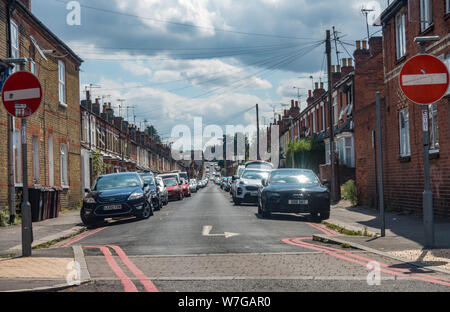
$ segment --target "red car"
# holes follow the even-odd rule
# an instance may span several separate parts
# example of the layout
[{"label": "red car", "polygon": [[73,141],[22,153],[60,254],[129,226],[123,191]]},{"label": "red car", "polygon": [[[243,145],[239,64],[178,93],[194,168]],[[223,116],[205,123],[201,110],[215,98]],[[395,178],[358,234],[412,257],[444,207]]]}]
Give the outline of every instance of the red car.
[{"label": "red car", "polygon": [[182,181],[181,187],[183,191],[183,195],[186,197],[190,197],[191,195],[189,187],[189,184],[185,179],[181,178],[181,183]]},{"label": "red car", "polygon": [[183,191],[181,185],[178,185],[177,180],[174,178],[166,178],[168,179],[163,179],[163,181],[168,191],[168,196],[170,200],[182,200],[184,196],[183,193]]}]

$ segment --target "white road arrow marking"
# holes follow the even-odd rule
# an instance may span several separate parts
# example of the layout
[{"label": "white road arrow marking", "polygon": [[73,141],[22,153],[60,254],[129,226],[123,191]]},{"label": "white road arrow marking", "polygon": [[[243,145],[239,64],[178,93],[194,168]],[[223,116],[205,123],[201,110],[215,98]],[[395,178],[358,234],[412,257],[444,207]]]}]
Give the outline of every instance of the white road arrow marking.
[{"label": "white road arrow marking", "polygon": [[226,232],[223,234],[210,234],[210,233],[212,230],[213,226],[209,225],[205,225],[204,227],[203,225],[202,235],[205,236],[212,237],[219,236],[223,236],[226,238],[228,238],[240,235],[241,234],[237,233]]}]

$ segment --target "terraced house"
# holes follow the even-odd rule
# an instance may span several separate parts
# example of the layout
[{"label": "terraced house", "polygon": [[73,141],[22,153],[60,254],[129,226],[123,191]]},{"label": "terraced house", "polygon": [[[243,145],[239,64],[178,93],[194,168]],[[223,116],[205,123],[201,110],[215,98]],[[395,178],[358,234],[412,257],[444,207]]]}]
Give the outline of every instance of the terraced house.
[{"label": "terraced house", "polygon": [[[419,45],[414,42],[414,37],[425,36],[440,36],[440,41],[426,43],[425,52],[441,59],[450,69],[450,0],[416,0],[412,1],[396,0],[381,15],[383,35],[385,96],[386,100],[382,110],[383,114],[384,166],[385,195],[387,204],[394,208],[420,213],[422,209],[422,194],[424,187],[422,128],[421,106],[414,103],[407,99],[402,93],[399,86],[399,73],[403,65],[408,60],[419,53]],[[430,145],[429,149],[431,184],[435,214],[450,216],[450,91],[446,95],[440,102],[429,105],[429,115]]]},{"label": "terraced house", "polygon": [[[34,73],[40,80],[43,91],[43,102],[38,112],[28,119],[28,180],[31,188],[47,187],[49,191],[58,191],[61,208],[77,205],[81,197],[81,185],[80,164],[79,73],[82,60],[59,38],[31,13],[31,1],[14,1],[0,0],[0,59],[15,58],[27,58],[28,61],[23,69]],[[20,121],[9,116],[3,106],[0,110],[0,132],[2,144],[0,144],[0,209],[7,209],[14,198],[18,209],[21,195],[22,179]],[[1,71],[3,80],[11,73],[20,69],[17,65],[12,66],[3,62]]]}]

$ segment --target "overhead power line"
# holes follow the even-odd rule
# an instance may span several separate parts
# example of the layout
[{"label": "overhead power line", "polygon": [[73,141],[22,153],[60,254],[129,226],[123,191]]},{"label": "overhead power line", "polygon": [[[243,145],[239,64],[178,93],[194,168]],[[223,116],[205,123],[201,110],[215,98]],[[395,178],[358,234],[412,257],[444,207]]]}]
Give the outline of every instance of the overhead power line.
[{"label": "overhead power line", "polygon": [[[134,14],[122,12],[117,11],[103,8],[95,7],[87,5],[82,4],[81,7],[87,9],[101,12],[111,14],[123,16],[140,19],[149,20],[160,23],[176,25],[191,28],[196,28],[200,29],[211,30],[219,32],[232,33],[242,35],[256,36],[277,38],[281,39],[300,40],[315,40],[318,38],[302,37],[298,37],[282,35],[274,34],[268,34],[252,32],[245,32],[219,28],[204,26],[190,24],[170,21],[146,16],[142,16]],[[66,4],[70,1],[58,0],[54,0],[54,1]]]}]

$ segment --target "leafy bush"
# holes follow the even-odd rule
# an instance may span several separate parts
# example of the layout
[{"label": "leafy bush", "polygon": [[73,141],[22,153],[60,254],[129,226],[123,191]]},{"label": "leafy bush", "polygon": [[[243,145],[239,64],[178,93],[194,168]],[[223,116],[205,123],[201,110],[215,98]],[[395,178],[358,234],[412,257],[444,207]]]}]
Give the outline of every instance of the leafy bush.
[{"label": "leafy bush", "polygon": [[351,201],[352,205],[358,205],[358,198],[356,184],[354,180],[348,180],[342,187],[342,195],[343,199]]}]

